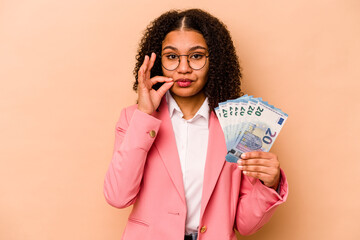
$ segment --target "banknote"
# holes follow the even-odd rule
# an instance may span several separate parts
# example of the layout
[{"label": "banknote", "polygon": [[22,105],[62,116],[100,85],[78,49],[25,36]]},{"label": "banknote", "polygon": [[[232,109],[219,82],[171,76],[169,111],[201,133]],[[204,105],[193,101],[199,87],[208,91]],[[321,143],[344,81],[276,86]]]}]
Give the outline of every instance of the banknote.
[{"label": "banknote", "polygon": [[227,148],[228,152],[225,159],[230,162],[237,162],[243,152],[258,151],[268,152],[275,141],[287,119],[288,115],[280,109],[275,107],[267,102],[262,100],[262,98],[255,98],[252,96],[245,95],[240,98],[226,101],[219,104],[219,107],[215,108],[215,112],[218,118],[224,133]]}]

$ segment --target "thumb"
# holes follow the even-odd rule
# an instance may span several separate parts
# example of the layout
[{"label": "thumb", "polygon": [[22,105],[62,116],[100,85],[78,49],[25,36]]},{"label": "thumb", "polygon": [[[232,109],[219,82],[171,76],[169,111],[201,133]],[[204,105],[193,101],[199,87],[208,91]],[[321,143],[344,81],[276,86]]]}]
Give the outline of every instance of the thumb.
[{"label": "thumb", "polygon": [[167,91],[171,88],[174,83],[173,81],[169,82],[166,82],[157,90],[157,94],[158,93],[160,97],[163,97]]}]

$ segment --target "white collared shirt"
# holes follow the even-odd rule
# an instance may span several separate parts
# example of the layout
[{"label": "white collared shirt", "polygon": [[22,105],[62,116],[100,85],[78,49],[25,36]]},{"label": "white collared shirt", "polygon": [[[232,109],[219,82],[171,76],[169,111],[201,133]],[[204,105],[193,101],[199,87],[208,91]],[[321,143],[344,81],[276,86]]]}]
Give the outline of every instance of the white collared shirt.
[{"label": "white collared shirt", "polygon": [[176,102],[168,91],[166,94],[166,99],[168,104],[169,112],[174,132],[182,170],[187,210],[186,224],[185,228],[186,234],[196,232],[199,225],[203,180],[207,151],[209,130],[208,126],[209,118],[209,112],[208,99],[206,98],[204,102],[192,119],[188,120],[183,118],[183,114]]}]

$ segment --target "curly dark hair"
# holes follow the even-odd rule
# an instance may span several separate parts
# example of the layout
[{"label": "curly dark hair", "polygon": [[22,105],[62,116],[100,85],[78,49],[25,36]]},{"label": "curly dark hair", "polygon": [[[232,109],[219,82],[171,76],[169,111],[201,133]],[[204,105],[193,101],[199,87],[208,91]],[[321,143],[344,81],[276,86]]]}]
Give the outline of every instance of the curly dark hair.
[{"label": "curly dark hair", "polygon": [[[220,102],[240,97],[242,95],[240,86],[241,74],[238,58],[229,32],[224,24],[218,19],[205,11],[198,9],[190,9],[185,11],[173,10],[166,12],[149,24],[145,31],[142,39],[139,45],[138,54],[135,56],[137,61],[133,72],[136,80],[133,85],[133,89],[137,92],[138,82],[138,72],[143,62],[145,55],[150,55],[153,51],[157,56],[161,56],[162,48],[162,43],[168,33],[172,31],[180,29],[183,27],[187,30],[194,30],[200,32],[203,36],[208,46],[209,56],[209,69],[207,82],[204,88],[204,94],[208,97],[210,110],[214,110]],[[161,62],[161,58],[157,58],[151,71],[151,77],[163,75]],[[161,85],[157,84],[152,87],[157,90]]]}]

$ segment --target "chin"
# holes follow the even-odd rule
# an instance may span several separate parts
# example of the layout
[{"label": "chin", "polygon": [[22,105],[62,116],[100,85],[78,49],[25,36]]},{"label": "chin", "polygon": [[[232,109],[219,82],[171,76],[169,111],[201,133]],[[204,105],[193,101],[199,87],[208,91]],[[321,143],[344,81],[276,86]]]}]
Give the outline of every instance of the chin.
[{"label": "chin", "polygon": [[172,92],[173,97],[174,95],[180,97],[192,97],[200,94],[204,94],[203,93],[202,91],[194,91],[194,89],[188,88],[176,88],[174,89],[170,89],[171,94]]}]

